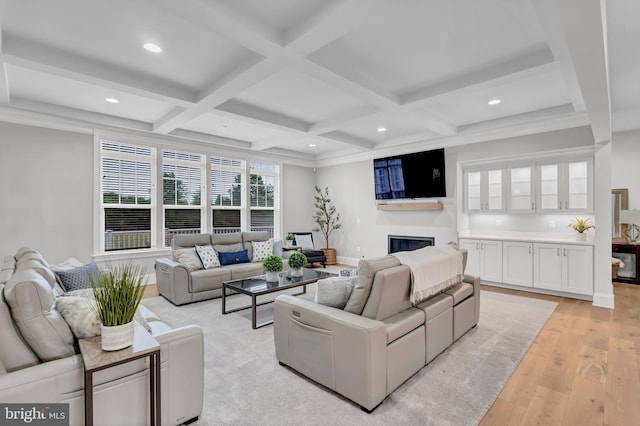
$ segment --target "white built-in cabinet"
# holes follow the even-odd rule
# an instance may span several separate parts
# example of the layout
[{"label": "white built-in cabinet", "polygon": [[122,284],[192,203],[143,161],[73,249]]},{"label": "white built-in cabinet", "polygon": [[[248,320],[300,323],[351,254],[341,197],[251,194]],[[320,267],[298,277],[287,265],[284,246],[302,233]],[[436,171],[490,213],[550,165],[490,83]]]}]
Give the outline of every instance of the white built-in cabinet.
[{"label": "white built-in cabinet", "polygon": [[503,253],[503,259],[502,263],[503,269],[503,283],[528,287],[532,287],[533,283],[533,244],[529,242],[525,242],[503,241],[502,247]]},{"label": "white built-in cabinet", "polygon": [[518,241],[459,238],[459,246],[468,250],[466,273],[479,275],[482,281],[499,285],[512,285],[522,289],[531,288],[533,292],[537,289],[544,291],[549,290],[565,294],[592,296],[594,279],[593,274],[593,245],[542,243],[526,241]]},{"label": "white built-in cabinet", "polygon": [[478,275],[484,280],[498,282],[502,281],[502,241],[486,240],[460,239],[460,247],[468,249],[467,262],[465,272],[471,274]]},{"label": "white built-in cabinet", "polygon": [[593,204],[592,196],[593,162],[589,159],[560,163],[539,164],[538,169],[538,174],[537,210],[543,212],[580,212],[592,210]]},{"label": "white built-in cabinet", "polygon": [[466,194],[465,199],[465,207],[468,212],[503,212],[505,208],[504,191],[505,193],[504,176],[504,169],[489,169],[487,170],[478,170],[470,171],[465,173]]},{"label": "white built-in cabinet", "polygon": [[464,171],[464,190],[465,198],[464,208],[467,213],[505,212],[512,213],[588,213],[593,211],[593,158],[582,157],[582,158],[560,161],[548,159],[536,161],[528,164],[488,167],[481,169],[470,168]]},{"label": "white built-in cabinet", "polygon": [[593,246],[534,243],[534,262],[533,287],[550,290],[587,295],[593,295]]}]

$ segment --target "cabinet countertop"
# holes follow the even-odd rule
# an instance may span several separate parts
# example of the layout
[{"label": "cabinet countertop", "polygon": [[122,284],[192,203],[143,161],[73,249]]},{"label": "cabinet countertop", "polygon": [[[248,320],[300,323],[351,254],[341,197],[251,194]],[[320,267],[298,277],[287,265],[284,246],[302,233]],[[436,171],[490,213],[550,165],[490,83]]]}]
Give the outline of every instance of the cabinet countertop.
[{"label": "cabinet countertop", "polygon": [[591,235],[587,234],[587,241],[577,241],[575,234],[557,234],[526,232],[495,232],[473,231],[462,231],[458,233],[458,239],[471,239],[494,240],[520,242],[546,243],[557,244],[568,244],[590,246],[594,245]]}]

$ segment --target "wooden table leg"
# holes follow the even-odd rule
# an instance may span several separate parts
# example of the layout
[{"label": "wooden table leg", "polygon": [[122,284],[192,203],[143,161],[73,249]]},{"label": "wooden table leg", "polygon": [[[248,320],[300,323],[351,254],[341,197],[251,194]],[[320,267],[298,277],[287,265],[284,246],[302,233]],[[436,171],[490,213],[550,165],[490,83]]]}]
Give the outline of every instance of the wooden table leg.
[{"label": "wooden table leg", "polygon": [[84,408],[85,426],[93,426],[93,396],[92,371],[85,371],[84,384]]}]

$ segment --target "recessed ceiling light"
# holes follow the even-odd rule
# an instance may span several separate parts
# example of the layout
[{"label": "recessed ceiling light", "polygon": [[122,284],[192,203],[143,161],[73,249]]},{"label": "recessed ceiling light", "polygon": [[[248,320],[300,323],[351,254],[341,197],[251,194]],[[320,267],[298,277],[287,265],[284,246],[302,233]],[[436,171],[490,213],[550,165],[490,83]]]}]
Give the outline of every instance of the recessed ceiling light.
[{"label": "recessed ceiling light", "polygon": [[311,143],[307,146],[311,147],[315,147],[318,146],[314,143]]},{"label": "recessed ceiling light", "polygon": [[388,130],[384,127],[380,127],[376,130],[379,132],[385,132]]},{"label": "recessed ceiling light", "polygon": [[143,48],[148,51],[152,53],[159,53],[162,51],[161,47],[156,44],[152,43],[145,43],[144,45],[143,43]]},{"label": "recessed ceiling light", "polygon": [[116,104],[120,102],[118,99],[110,97],[106,98],[105,97],[105,101],[111,103]]},{"label": "recessed ceiling light", "polygon": [[501,101],[500,99],[492,99],[487,103],[490,105],[496,105],[502,102]]}]

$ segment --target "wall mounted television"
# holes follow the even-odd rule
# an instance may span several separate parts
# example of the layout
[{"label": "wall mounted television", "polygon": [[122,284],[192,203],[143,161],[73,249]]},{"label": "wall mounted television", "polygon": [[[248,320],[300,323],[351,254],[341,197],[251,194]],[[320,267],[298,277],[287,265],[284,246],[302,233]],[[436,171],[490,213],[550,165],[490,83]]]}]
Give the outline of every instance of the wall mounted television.
[{"label": "wall mounted television", "polygon": [[445,166],[445,155],[444,148],[433,150],[381,158],[373,160],[374,172],[375,194],[376,200],[410,199],[423,198],[446,197]]}]

